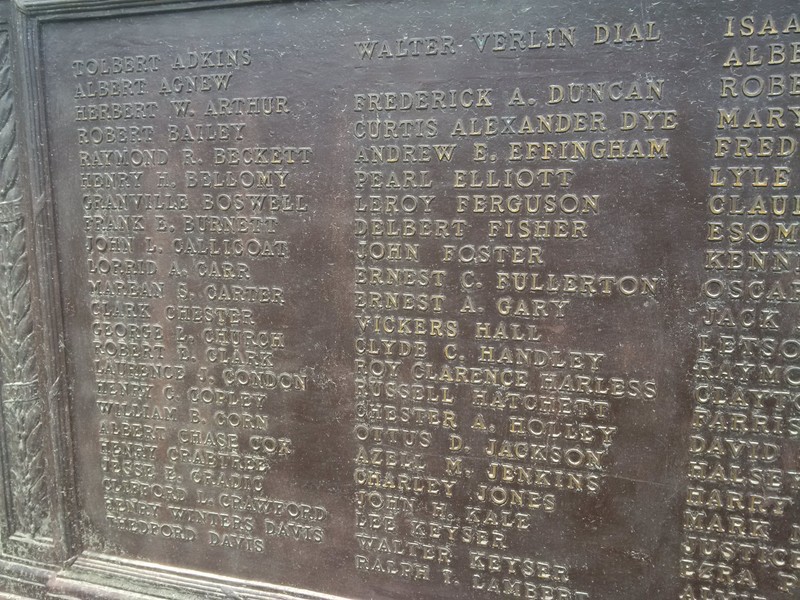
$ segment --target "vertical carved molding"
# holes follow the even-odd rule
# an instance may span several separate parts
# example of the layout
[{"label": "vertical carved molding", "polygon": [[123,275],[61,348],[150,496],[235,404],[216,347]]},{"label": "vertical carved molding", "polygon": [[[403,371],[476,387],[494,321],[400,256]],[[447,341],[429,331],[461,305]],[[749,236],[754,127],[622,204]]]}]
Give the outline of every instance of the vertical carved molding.
[{"label": "vertical carved molding", "polygon": [[2,420],[7,533],[16,537],[37,539],[50,536],[49,503],[46,476],[47,470],[43,429],[43,405],[38,393],[36,372],[29,264],[26,246],[25,218],[21,209],[22,197],[19,181],[19,161],[14,108],[12,66],[8,30],[4,27],[0,32],[0,412]]}]

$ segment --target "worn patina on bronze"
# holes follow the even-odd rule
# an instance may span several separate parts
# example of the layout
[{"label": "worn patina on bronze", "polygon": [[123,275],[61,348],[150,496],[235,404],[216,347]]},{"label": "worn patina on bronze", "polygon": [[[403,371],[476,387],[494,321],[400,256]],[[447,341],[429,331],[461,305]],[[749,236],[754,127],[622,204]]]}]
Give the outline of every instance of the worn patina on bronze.
[{"label": "worn patina on bronze", "polygon": [[0,598],[353,598],[597,600],[789,600],[800,595],[800,182],[800,9],[789,0],[691,2],[408,0],[256,2],[99,0],[4,2],[0,27],[0,508]]}]

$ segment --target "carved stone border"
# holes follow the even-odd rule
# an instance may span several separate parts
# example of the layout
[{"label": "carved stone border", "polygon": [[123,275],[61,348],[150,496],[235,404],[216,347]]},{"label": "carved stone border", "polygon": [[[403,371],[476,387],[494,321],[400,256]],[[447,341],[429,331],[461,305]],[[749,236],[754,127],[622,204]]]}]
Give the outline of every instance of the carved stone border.
[{"label": "carved stone border", "polygon": [[43,406],[38,395],[30,275],[27,251],[25,219],[22,213],[22,198],[19,180],[19,163],[12,79],[12,60],[9,41],[10,33],[7,27],[0,29],[0,415],[3,425],[3,471],[5,507],[5,537],[13,536],[34,539],[50,536],[50,511],[46,479],[46,460],[43,444]]},{"label": "carved stone border", "polygon": [[44,597],[45,583],[50,575],[55,554],[52,499],[53,466],[48,435],[49,429],[46,403],[41,388],[38,322],[41,316],[36,303],[36,280],[31,251],[31,205],[28,200],[19,123],[14,43],[14,33],[8,17],[10,9],[8,2],[0,2],[0,433],[0,591],[34,597]]},{"label": "carved stone border", "polygon": [[[69,415],[62,387],[63,350],[58,281],[56,277],[51,207],[45,190],[49,189],[43,152],[48,150],[40,137],[43,108],[35,103],[39,86],[38,69],[26,77],[26,70],[32,66],[30,50],[38,46],[38,38],[26,37],[34,31],[23,27],[19,14],[12,10],[5,32],[6,38],[0,72],[0,156],[4,160],[0,173],[0,189],[7,193],[2,199],[6,202],[5,218],[0,217],[0,248],[7,253],[0,261],[0,274],[7,295],[0,294],[0,345],[6,353],[7,365],[0,370],[4,379],[0,407],[5,442],[2,446],[5,508],[5,524],[9,530],[3,554],[28,559],[46,568],[68,559],[73,550],[71,533],[67,525],[74,502]],[[27,553],[22,551],[25,545],[38,548]],[[6,122],[6,107],[10,111]]]}]

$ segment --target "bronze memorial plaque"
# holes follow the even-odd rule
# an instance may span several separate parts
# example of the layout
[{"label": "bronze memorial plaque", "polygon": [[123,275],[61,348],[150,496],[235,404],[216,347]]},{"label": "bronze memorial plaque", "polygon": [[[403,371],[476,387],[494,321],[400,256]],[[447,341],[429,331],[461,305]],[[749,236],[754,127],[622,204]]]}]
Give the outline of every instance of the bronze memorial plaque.
[{"label": "bronze memorial plaque", "polygon": [[18,0],[3,4],[0,28],[0,397],[1,439],[0,598],[56,598],[532,600],[798,600],[800,591],[800,7],[796,1],[462,0],[264,1]]}]

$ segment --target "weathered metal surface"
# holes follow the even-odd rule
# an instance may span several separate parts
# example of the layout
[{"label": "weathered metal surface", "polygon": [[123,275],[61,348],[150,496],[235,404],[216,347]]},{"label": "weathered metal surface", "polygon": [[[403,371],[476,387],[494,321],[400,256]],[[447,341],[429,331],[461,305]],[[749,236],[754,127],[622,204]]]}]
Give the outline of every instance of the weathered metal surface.
[{"label": "weathered metal surface", "polygon": [[31,545],[53,547],[38,564],[68,560],[52,578],[30,573],[8,588],[30,596],[91,597],[132,593],[185,597],[510,598],[585,600],[646,598],[788,600],[800,590],[798,300],[800,190],[796,181],[800,119],[800,26],[795,5],[787,1],[690,3],[409,1],[331,2],[248,3],[24,2],[14,9],[25,182],[18,185],[13,115],[0,131],[4,152],[0,228],[7,291],[0,303],[6,575]]}]

